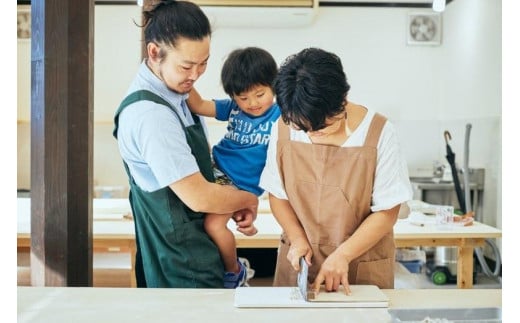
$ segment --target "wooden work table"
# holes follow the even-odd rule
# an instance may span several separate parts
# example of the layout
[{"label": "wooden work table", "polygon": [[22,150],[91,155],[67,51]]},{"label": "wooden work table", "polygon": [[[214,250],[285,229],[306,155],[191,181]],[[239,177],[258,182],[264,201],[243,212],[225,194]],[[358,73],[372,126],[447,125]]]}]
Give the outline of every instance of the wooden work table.
[{"label": "wooden work table", "polygon": [[[437,229],[434,224],[426,224],[422,226],[414,225],[405,220],[399,220],[394,227],[394,236],[396,247],[437,246],[458,247],[457,276],[457,288],[473,288],[473,254],[474,248],[484,246],[486,239],[500,238],[502,234],[499,229],[477,222],[470,226],[456,227],[449,231]],[[93,205],[93,243],[95,252],[130,252],[132,259],[132,286],[135,286],[133,270],[135,251],[135,238],[133,221],[128,217],[130,207],[127,199],[95,199]],[[267,200],[262,200],[255,225],[258,229],[258,234],[249,237],[235,231],[235,235],[238,248],[277,248],[281,231],[280,227],[270,212]],[[18,198],[18,237],[17,242],[18,250],[28,250],[30,246],[30,198]],[[234,223],[230,221],[229,228],[234,230]]]},{"label": "wooden work table", "polygon": [[417,289],[413,290],[382,290],[389,297],[389,308],[238,308],[234,307],[234,289],[155,289],[44,287],[18,287],[17,292],[17,323],[48,322],[58,323],[123,322],[129,323],[134,322],[245,322],[251,323],[278,322],[344,322],[351,323],[368,322],[375,323],[392,322],[388,310],[400,308],[473,308],[485,307],[502,308],[502,297],[500,289],[480,289],[462,290],[458,289],[440,290]]}]

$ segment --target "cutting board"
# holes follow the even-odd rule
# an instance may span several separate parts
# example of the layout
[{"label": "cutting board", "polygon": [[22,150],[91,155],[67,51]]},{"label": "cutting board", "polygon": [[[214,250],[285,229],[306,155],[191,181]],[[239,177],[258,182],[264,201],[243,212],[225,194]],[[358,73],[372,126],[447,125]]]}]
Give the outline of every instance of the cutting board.
[{"label": "cutting board", "polygon": [[305,301],[301,295],[297,287],[240,287],[235,290],[234,306],[241,308],[256,308],[267,307],[271,308],[282,307],[333,307],[366,308],[384,308],[388,307],[389,298],[376,286],[372,285],[350,285],[352,295],[347,295],[344,293],[343,286],[340,286],[340,290],[336,292],[331,292],[321,291],[313,301]]}]

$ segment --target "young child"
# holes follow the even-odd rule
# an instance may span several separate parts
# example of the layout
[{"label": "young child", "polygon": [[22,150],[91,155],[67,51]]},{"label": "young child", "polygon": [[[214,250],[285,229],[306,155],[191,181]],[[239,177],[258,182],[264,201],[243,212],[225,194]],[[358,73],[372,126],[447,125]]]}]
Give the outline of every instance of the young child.
[{"label": "young child", "polygon": [[[221,73],[221,82],[225,91],[231,99],[211,100],[203,100],[195,89],[191,90],[187,101],[191,111],[197,114],[228,122],[226,135],[213,147],[212,152],[215,165],[214,173],[217,183],[233,185],[240,189],[249,191],[259,196],[264,192],[258,185],[260,176],[264,167],[271,128],[280,115],[279,107],[274,101],[273,83],[277,73],[277,65],[273,57],[265,50],[255,47],[249,47],[232,51],[224,63]],[[234,288],[244,285],[248,278],[245,265],[238,260],[234,235],[226,226],[232,214],[207,214],[205,218],[205,228],[208,234],[219,248],[226,272],[224,276],[224,288]]]}]

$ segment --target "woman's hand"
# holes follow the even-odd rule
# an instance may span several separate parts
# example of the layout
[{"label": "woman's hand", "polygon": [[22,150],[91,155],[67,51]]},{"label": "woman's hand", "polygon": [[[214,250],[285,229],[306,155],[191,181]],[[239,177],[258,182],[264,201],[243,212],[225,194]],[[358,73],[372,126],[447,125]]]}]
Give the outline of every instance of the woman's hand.
[{"label": "woman's hand", "polygon": [[337,291],[340,285],[344,285],[345,293],[349,296],[351,293],[348,278],[349,262],[347,258],[337,252],[334,252],[326,258],[321,267],[315,280],[312,285],[316,293],[318,293],[321,285],[325,284],[325,291]]},{"label": "woman's hand", "polygon": [[287,258],[294,270],[299,271],[300,269],[300,258],[303,257],[309,266],[311,265],[312,251],[311,247],[305,236],[297,239],[290,240],[290,245],[288,253]]}]

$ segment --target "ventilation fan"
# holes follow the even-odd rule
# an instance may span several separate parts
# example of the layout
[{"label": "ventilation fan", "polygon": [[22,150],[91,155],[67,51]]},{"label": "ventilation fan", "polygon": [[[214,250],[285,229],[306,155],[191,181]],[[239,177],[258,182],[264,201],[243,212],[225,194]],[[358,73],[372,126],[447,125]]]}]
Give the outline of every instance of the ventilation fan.
[{"label": "ventilation fan", "polygon": [[440,14],[436,13],[413,13],[408,15],[408,26],[407,30],[408,38],[408,44],[417,45],[439,45],[441,40],[441,18]]}]

